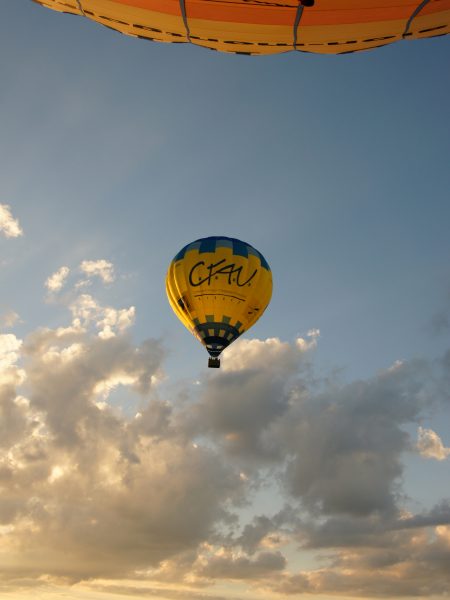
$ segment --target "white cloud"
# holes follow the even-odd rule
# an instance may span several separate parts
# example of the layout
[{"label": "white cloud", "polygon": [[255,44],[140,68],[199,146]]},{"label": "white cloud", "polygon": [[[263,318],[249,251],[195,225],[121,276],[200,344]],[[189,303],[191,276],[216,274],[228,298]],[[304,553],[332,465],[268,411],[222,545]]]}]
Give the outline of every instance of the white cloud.
[{"label": "white cloud", "polygon": [[74,343],[62,348],[56,345],[50,347],[42,353],[42,360],[47,363],[55,364],[55,362],[59,362],[61,364],[70,362],[74,360],[82,354],[85,350],[85,346],[81,343]]},{"label": "white cloud", "polygon": [[283,342],[278,338],[269,338],[265,340],[241,338],[228,348],[224,357],[222,369],[226,372],[233,372],[247,370],[247,369],[266,370],[287,373],[298,368],[299,363],[302,359],[305,353],[315,347],[319,334],[319,330],[313,330],[308,333],[306,339],[301,337],[297,338],[293,345],[288,342]]},{"label": "white cloud", "polygon": [[69,306],[73,316],[72,326],[80,326],[87,327],[93,323],[97,329],[99,337],[103,339],[108,339],[124,332],[133,325],[135,317],[135,307],[132,306],[127,308],[117,309],[107,306],[101,306],[94,297],[88,294],[80,294]]},{"label": "white cloud", "polygon": [[0,204],[0,231],[8,238],[15,238],[24,234],[19,224],[18,220],[13,217],[11,213],[11,209],[9,205]]},{"label": "white cloud", "polygon": [[0,385],[15,384],[22,382],[25,376],[24,370],[19,368],[16,364],[20,356],[20,350],[23,342],[13,334],[0,334]]},{"label": "white cloud", "polygon": [[112,263],[103,259],[93,261],[85,260],[80,264],[80,269],[83,273],[89,277],[93,277],[97,276],[105,283],[111,283],[115,280],[114,267]]},{"label": "white cloud", "polygon": [[82,294],[73,301],[69,307],[75,320],[84,322],[84,323],[88,324],[97,317],[100,312],[101,312],[101,308],[97,301],[89,294]]},{"label": "white cloud", "polygon": [[127,309],[123,309],[117,310],[110,307],[103,308],[103,313],[96,326],[100,329],[99,333],[99,337],[105,339],[116,336],[115,331],[122,333],[134,323],[135,315],[135,307],[132,306]]},{"label": "white cloud", "polygon": [[444,460],[450,456],[450,448],[445,447],[440,437],[433,430],[420,427],[418,429],[418,438],[417,447],[420,454],[422,456],[429,459],[434,459],[440,461]]},{"label": "white cloud", "polygon": [[46,288],[51,292],[57,292],[61,290],[65,283],[70,271],[69,267],[63,266],[50,276],[47,279],[45,283]]}]

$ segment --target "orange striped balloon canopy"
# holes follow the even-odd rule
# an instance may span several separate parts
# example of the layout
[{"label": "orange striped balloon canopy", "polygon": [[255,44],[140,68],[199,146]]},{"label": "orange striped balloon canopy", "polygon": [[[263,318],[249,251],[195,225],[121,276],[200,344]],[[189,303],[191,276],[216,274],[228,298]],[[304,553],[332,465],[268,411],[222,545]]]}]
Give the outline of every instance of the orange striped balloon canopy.
[{"label": "orange striped balloon canopy", "polygon": [[327,54],[347,53],[380,47],[398,40],[424,38],[448,34],[450,30],[450,0],[33,0],[39,4],[54,10],[80,15],[128,35],[158,42],[189,43],[219,51],[255,55],[282,53],[293,50]]}]

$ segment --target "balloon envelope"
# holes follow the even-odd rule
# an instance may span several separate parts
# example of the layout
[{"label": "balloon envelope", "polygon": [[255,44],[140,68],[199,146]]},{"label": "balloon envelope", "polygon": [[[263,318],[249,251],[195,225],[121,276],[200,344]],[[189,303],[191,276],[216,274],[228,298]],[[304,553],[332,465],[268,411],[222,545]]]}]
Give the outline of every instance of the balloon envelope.
[{"label": "balloon envelope", "polygon": [[379,47],[398,40],[420,38],[450,33],[450,0],[346,0],[270,0],[33,0],[38,3],[57,11],[81,15],[126,34],[154,41],[178,43],[186,42],[220,51],[247,54],[273,54],[294,50],[330,54],[346,53]]},{"label": "balloon envelope", "polygon": [[211,357],[217,358],[223,350],[256,322],[269,304],[272,292],[272,275],[269,265],[260,252],[248,244],[234,238],[222,237],[209,237],[197,240],[187,245],[178,253],[170,264],[166,278],[166,289],[170,305],[178,317],[206,348]]}]

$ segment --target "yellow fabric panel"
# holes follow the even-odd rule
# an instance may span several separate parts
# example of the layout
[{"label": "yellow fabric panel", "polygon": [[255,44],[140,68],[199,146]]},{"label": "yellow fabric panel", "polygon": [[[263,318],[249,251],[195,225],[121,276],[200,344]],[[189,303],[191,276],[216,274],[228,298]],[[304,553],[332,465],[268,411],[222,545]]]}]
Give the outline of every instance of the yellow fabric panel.
[{"label": "yellow fabric panel", "polygon": [[450,5],[448,10],[437,13],[426,14],[425,10],[423,15],[421,12],[412,22],[410,31],[411,33],[410,38],[415,39],[424,38],[434,36],[448,34],[450,33]]},{"label": "yellow fabric panel", "polygon": [[[188,246],[182,257],[175,258],[170,264],[166,279],[166,290],[170,305],[183,324],[204,344],[198,333],[198,325],[204,325],[208,336],[216,335],[228,339],[229,326],[236,329],[241,334],[252,326],[263,313],[269,303],[272,292],[272,275],[270,269],[262,263],[259,253],[244,243],[228,238],[206,238],[205,242],[217,240],[217,247],[206,250],[200,247],[203,239]],[[236,254],[235,242],[239,244],[239,248],[251,248],[248,257]],[[207,328],[209,323],[216,324],[216,334]]]},{"label": "yellow fabric panel", "polygon": [[[298,5],[296,0],[270,1],[256,1],[185,0],[189,36],[182,16],[180,0],[81,0],[82,12],[76,0],[33,0],[56,11],[84,14],[88,18],[126,34],[164,42],[187,42],[225,52],[257,54],[271,54],[294,50],[294,26]],[[333,54],[372,48],[405,38],[420,38],[449,33],[450,15],[450,0],[430,0],[415,16],[407,28],[410,19],[419,5],[417,0],[321,0],[316,0],[314,7],[304,7],[297,31],[297,50]]]},{"label": "yellow fabric panel", "polygon": [[[328,25],[307,25],[302,20],[297,32],[297,49],[311,52],[331,54],[369,49],[401,40],[406,27],[407,20],[384,20],[383,21]],[[293,49],[293,28],[284,26],[251,25],[239,23],[208,22],[193,19],[189,20],[191,36],[198,36],[201,40],[193,39],[194,43],[225,52],[248,52],[252,54],[269,54],[285,52]],[[419,14],[412,22],[411,30],[406,36],[410,38],[426,37],[450,32],[450,9],[426,15]],[[411,0],[406,0],[405,4],[411,7]],[[353,4],[362,3],[359,0]],[[210,40],[205,42],[208,35]]]}]

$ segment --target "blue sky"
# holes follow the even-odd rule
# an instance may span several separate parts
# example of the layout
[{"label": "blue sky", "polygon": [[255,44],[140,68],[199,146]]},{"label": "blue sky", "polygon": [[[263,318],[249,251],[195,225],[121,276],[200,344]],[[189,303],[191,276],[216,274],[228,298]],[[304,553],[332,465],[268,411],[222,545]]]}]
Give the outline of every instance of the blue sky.
[{"label": "blue sky", "polygon": [[[448,62],[450,43],[447,37],[396,44],[371,52],[335,57],[295,53],[261,58],[220,54],[185,45],[158,45],[126,37],[79,18],[58,14],[26,1],[5,0],[0,25],[0,154],[1,160],[0,205],[11,207],[0,232],[1,319],[6,370],[4,408],[14,401],[17,452],[33,438],[26,425],[37,410],[49,434],[47,455],[65,454],[61,464],[50,458],[7,501],[23,508],[1,512],[8,543],[15,544],[30,513],[22,506],[46,468],[48,485],[67,477],[81,499],[82,484],[62,464],[82,464],[81,448],[90,444],[63,418],[61,406],[74,406],[71,425],[87,422],[102,411],[96,426],[106,456],[114,457],[113,430],[130,439],[135,412],[145,415],[148,431],[163,422],[156,462],[175,456],[174,478],[197,463],[181,456],[182,439],[205,451],[197,480],[178,484],[187,498],[195,498],[212,468],[218,483],[202,499],[212,509],[209,525],[219,527],[221,511],[241,515],[240,527],[220,543],[200,521],[181,541],[169,530],[170,516],[160,517],[169,531],[149,529],[148,543],[159,548],[135,551],[119,576],[123,590],[132,595],[144,583],[167,599],[179,592],[186,598],[282,597],[306,591],[320,596],[423,595],[437,562],[406,590],[379,591],[364,569],[376,559],[375,543],[360,565],[344,539],[340,555],[325,526],[339,532],[346,518],[355,531],[378,527],[393,553],[412,552],[413,539],[392,540],[401,519],[440,515],[432,525],[416,530],[423,547],[443,558],[450,556],[449,403],[448,391],[450,298]],[[273,269],[274,293],[270,307],[242,344],[223,356],[224,373],[207,374],[205,352],[174,317],[166,300],[163,281],[169,262],[182,246],[207,234],[241,238],[261,250]],[[52,569],[33,555],[17,555],[0,580],[13,599],[23,597],[23,580],[50,585],[42,593],[52,595],[65,580],[76,583],[70,594],[90,578],[98,581],[94,593],[106,598],[116,579],[104,564],[90,572],[80,557],[90,538],[66,533],[73,560]],[[351,461],[339,474],[323,448],[338,453],[348,438],[378,466],[371,475],[379,484],[379,503],[367,500],[373,488]],[[270,521],[260,547],[242,544],[244,528],[262,510]],[[94,510],[107,544],[117,548],[110,565],[117,565],[133,537],[106,541],[112,512],[103,518]],[[51,362],[73,352],[72,386],[65,385],[68,374],[53,382]],[[325,445],[310,451],[315,475],[297,458],[314,430]],[[173,481],[162,475],[135,450],[150,483],[154,477],[170,497]],[[51,294],[44,284],[63,266],[70,270],[64,289]],[[327,581],[349,569],[362,575],[332,590]],[[83,321],[63,348],[57,328],[72,327],[77,316]],[[102,366],[88,392],[81,382],[89,364]],[[414,566],[398,562],[389,571],[406,580]],[[433,575],[444,589],[430,587],[430,594],[449,593],[449,576]],[[23,235],[7,237],[6,222],[19,222]],[[132,519],[147,521],[146,509],[137,499]],[[337,559],[335,570],[316,559],[327,551]],[[116,336],[98,345],[108,321]],[[297,516],[274,516],[288,503]],[[46,551],[51,565],[59,551],[56,543]],[[346,486],[354,491],[354,502],[337,492]],[[108,279],[99,261],[107,261],[114,275]],[[171,560],[186,568],[177,580]],[[324,418],[332,408],[340,416],[335,423]],[[164,539],[173,539],[173,549],[164,554]],[[80,347],[90,356],[87,362],[77,359]],[[380,439],[371,443],[369,422]],[[422,427],[422,445],[417,447],[418,427]],[[60,515],[70,506],[61,500]],[[226,470],[226,486],[218,475]]]}]

